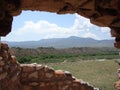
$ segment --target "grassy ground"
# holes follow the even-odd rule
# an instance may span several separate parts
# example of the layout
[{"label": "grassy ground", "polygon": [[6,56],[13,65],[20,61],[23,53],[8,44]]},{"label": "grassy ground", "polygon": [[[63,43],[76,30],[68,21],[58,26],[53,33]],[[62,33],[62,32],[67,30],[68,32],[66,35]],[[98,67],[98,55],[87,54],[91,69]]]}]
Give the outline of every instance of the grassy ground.
[{"label": "grassy ground", "polygon": [[60,69],[70,71],[73,75],[74,76],[77,78],[78,78],[90,83],[90,84],[95,86],[96,87],[100,88],[100,90],[115,90],[113,86],[113,83],[118,80],[118,78],[116,72],[116,71],[119,67],[117,63],[116,64],[115,60],[109,60],[101,61],[103,60],[99,61],[88,60],[86,61],[82,61],[70,62],[54,63],[48,63],[48,66],[53,67],[55,69]]},{"label": "grassy ground", "polygon": [[118,52],[102,52],[98,53],[94,53],[76,54],[65,53],[59,54],[50,54],[32,55],[28,55],[21,57],[18,58],[18,61],[21,63],[39,63],[47,65],[54,68],[55,69],[60,69],[68,71],[70,71],[76,78],[81,79],[87,82],[88,82],[95,87],[101,88],[99,89],[101,90],[115,90],[113,86],[114,82],[118,80],[117,74],[116,72],[119,67],[120,66],[116,63],[119,58]]}]

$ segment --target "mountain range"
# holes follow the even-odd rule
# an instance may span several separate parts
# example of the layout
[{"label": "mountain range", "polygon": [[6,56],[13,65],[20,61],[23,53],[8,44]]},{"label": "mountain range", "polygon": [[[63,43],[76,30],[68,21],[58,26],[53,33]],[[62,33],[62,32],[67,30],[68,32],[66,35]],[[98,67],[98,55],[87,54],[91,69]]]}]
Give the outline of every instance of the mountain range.
[{"label": "mountain range", "polygon": [[72,36],[71,37],[65,38],[56,38],[48,39],[44,39],[37,41],[31,41],[17,42],[10,42],[4,41],[11,47],[15,47],[28,48],[32,48],[45,47],[49,47],[60,48],[64,48],[79,47],[114,47],[114,40],[110,39],[112,40],[97,40],[90,38],[84,38]]}]

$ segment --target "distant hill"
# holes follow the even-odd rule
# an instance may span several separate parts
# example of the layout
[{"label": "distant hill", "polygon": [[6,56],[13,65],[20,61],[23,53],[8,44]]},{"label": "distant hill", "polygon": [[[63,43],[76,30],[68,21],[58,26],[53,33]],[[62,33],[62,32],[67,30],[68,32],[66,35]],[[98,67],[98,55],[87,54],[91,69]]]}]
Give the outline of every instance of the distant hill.
[{"label": "distant hill", "polygon": [[84,38],[72,36],[68,38],[58,38],[48,39],[44,39],[37,41],[32,41],[18,42],[7,42],[10,47],[15,47],[28,48],[32,48],[45,47],[49,47],[60,48],[64,48],[79,47],[113,47],[114,40],[97,40],[90,38]]}]

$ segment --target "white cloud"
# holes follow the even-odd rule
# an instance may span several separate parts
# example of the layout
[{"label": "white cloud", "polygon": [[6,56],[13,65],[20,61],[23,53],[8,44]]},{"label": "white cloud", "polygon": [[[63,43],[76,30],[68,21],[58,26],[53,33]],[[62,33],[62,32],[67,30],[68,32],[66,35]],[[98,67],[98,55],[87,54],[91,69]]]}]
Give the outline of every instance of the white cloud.
[{"label": "white cloud", "polygon": [[90,22],[90,20],[79,15],[75,14],[76,18],[72,27],[74,30],[78,30],[83,31],[85,30],[86,27],[87,29],[91,27],[92,25]]},{"label": "white cloud", "polygon": [[110,31],[111,30],[107,27],[101,27],[101,32],[105,33]]},{"label": "white cloud", "polygon": [[[76,14],[75,13],[76,18],[74,22],[73,26],[69,27],[70,28],[61,27],[53,23],[51,23],[47,21],[42,20],[37,22],[29,21],[25,21],[24,26],[21,26],[23,27],[16,29],[18,30],[12,30],[12,32],[5,38],[3,39],[5,40],[20,41],[25,41],[38,40],[48,38],[63,38],[71,36],[87,37],[90,37],[96,39],[101,39],[96,35],[97,34],[93,32],[89,29],[95,29],[96,26],[93,26],[90,22],[90,20],[80,16]],[[109,33],[108,28],[98,28],[102,31],[99,31],[103,34],[104,33]]]},{"label": "white cloud", "polygon": [[[72,29],[68,28],[60,27],[55,24],[47,22],[48,21],[39,21],[35,23],[31,21],[26,21],[28,22],[25,22],[24,26],[20,28],[17,30],[12,31],[10,35],[6,36],[10,39],[12,38],[13,41],[19,41],[30,40],[28,41],[33,40],[39,40],[45,38],[43,39],[48,38],[57,38],[55,37],[59,38],[64,37],[75,36],[79,33],[78,32]],[[15,37],[17,38],[14,38]]]},{"label": "white cloud", "polygon": [[83,37],[88,38],[86,37],[97,39],[101,39],[99,38],[94,34],[89,32],[87,33],[85,33]]}]

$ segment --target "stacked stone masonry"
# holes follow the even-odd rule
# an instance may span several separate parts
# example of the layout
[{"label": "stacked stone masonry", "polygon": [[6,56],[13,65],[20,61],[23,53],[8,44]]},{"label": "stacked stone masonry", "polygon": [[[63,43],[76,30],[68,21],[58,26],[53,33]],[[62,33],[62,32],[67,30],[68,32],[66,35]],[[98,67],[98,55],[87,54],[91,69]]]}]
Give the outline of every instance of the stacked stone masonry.
[{"label": "stacked stone masonry", "polygon": [[111,33],[113,37],[116,37],[115,41],[116,41],[114,45],[115,45],[116,48],[120,48],[120,0],[0,0],[0,36],[4,36],[10,32],[11,31],[11,27],[13,18],[13,16],[19,15],[22,11],[23,10],[29,10],[36,11],[34,10],[41,11],[51,12],[59,14],[65,14],[69,13],[72,14],[76,13],[83,16],[84,17],[89,18],[91,22],[92,23],[99,26],[107,27],[111,28]]},{"label": "stacked stone masonry", "polygon": [[118,90],[120,90],[120,69],[118,69],[117,72],[119,80],[116,82],[115,81],[114,87]]},{"label": "stacked stone masonry", "polygon": [[0,43],[0,90],[96,90],[92,86],[87,83],[86,83],[81,80],[79,80],[72,76],[70,72],[61,70],[55,70],[46,66],[45,66],[38,64],[20,64],[16,61],[16,57],[11,54],[11,50],[9,48],[7,44]]}]

